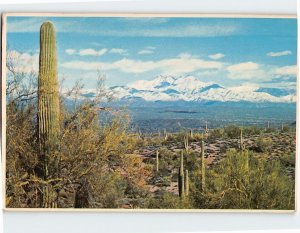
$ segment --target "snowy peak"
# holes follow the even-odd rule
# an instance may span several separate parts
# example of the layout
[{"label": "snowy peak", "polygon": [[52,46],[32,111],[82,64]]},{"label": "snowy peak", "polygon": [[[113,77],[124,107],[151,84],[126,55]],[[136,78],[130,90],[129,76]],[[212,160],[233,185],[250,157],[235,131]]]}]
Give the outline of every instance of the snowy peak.
[{"label": "snowy peak", "polygon": [[192,91],[196,89],[202,88],[208,85],[208,83],[203,82],[193,76],[184,76],[176,77],[164,75],[160,75],[155,78],[156,79],[150,80],[140,80],[128,85],[128,87],[143,91],[147,90],[150,91],[157,91],[159,90],[164,91],[168,89],[173,89],[179,91]]},{"label": "snowy peak", "polygon": [[[148,101],[199,101],[209,101],[230,102],[228,101],[238,102],[242,101],[260,103],[272,102],[281,103],[288,103],[296,101],[296,97],[293,93],[282,90],[276,90],[277,95],[272,95],[275,91],[273,90],[261,88],[257,85],[250,84],[227,88],[223,87],[218,84],[209,82],[203,82],[196,77],[190,75],[177,77],[160,75],[152,80],[140,80],[124,87],[118,87],[114,88],[116,96],[120,99],[136,99]],[[283,94],[285,95],[278,95],[278,93]]]},{"label": "snowy peak", "polygon": [[[257,103],[292,103],[296,102],[296,94],[295,90],[288,90],[276,88],[263,88],[256,85],[250,84],[227,88],[215,83],[202,81],[198,78],[190,75],[177,77],[164,75],[161,75],[151,80],[140,80],[125,86],[117,86],[109,88],[109,92],[113,94],[117,100],[131,100],[154,101],[179,101],[200,102],[204,101],[233,102],[243,102],[241,101]],[[87,98],[92,95],[92,91],[91,90],[81,95]]]}]

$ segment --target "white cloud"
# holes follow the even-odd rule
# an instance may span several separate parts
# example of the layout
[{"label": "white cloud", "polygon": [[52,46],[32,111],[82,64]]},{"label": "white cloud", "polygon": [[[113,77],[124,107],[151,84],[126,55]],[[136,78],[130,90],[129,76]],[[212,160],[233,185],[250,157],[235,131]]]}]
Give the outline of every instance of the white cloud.
[{"label": "white cloud", "polygon": [[71,55],[76,54],[76,50],[74,49],[66,49],[65,52],[69,55]]},{"label": "white cloud", "polygon": [[153,46],[146,46],[145,49],[150,50],[155,50],[157,48]]},{"label": "white cloud", "polygon": [[183,74],[203,69],[220,69],[223,67],[223,63],[218,62],[214,61],[207,61],[189,56],[179,57],[154,61],[144,61],[128,59],[122,59],[111,63],[105,62],[93,62],[75,61],[67,62],[62,64],[63,67],[72,69],[95,70],[99,69],[104,70],[118,70],[125,73],[133,73],[137,74],[155,70],[159,70],[163,73],[170,74]]},{"label": "white cloud", "polygon": [[194,56],[188,53],[181,53],[176,57],[185,59],[192,58],[196,58],[196,56]]},{"label": "white cloud", "polygon": [[7,52],[7,61],[11,63],[14,66],[15,72],[22,73],[20,72],[26,73],[30,73],[35,72],[33,73],[38,73],[39,55],[38,53],[33,54],[25,53],[21,53],[15,50],[13,50]]},{"label": "white cloud", "polygon": [[259,64],[252,62],[245,62],[243,63],[235,64],[227,67],[228,75],[227,77],[230,79],[241,80],[269,80],[271,77],[268,72],[267,73],[264,69],[263,70]]},{"label": "white cloud", "polygon": [[140,55],[148,54],[152,54],[155,52],[153,50],[149,50],[143,49],[145,50],[141,50],[137,53]]},{"label": "white cloud", "polygon": [[90,48],[86,49],[82,49],[78,51],[74,49],[66,49],[65,52],[70,55],[74,55],[76,54],[82,56],[101,56],[108,52],[114,54],[126,54],[127,52],[127,50],[119,48],[113,48],[109,50],[106,48],[100,49],[102,50],[97,50]]},{"label": "white cloud", "polygon": [[259,66],[257,63],[251,62],[245,62],[243,63],[235,64],[227,67],[227,70],[230,72],[236,72],[256,70],[260,67]]},{"label": "white cloud", "polygon": [[209,55],[208,57],[212,59],[216,59],[214,60],[220,59],[224,57],[225,57],[225,55],[221,53],[217,53],[215,54]]},{"label": "white cloud", "polygon": [[297,66],[295,65],[291,66],[286,66],[278,68],[275,70],[275,74],[284,76],[285,75],[297,76]]},{"label": "white cloud", "polygon": [[81,56],[101,56],[105,54],[108,50],[105,48],[102,49],[97,51],[98,50],[96,50],[89,48],[87,49],[81,49],[78,54]]},{"label": "white cloud", "polygon": [[138,52],[139,55],[149,54],[153,54],[155,49],[157,48],[152,46],[148,46]]},{"label": "white cloud", "polygon": [[109,53],[116,54],[126,54],[127,52],[127,50],[119,48],[114,48],[110,49]]},{"label": "white cloud", "polygon": [[228,73],[227,77],[230,79],[240,80],[259,81],[270,81],[275,78],[279,78],[282,76],[295,76],[296,78],[297,72],[297,67],[296,65],[279,67],[275,66],[261,65],[253,62],[244,62],[246,63],[242,63],[229,66],[225,69],[229,72]]},{"label": "white cloud", "polygon": [[291,51],[287,50],[283,51],[277,52],[271,52],[267,53],[267,56],[275,57],[282,56],[290,55],[293,53]]}]

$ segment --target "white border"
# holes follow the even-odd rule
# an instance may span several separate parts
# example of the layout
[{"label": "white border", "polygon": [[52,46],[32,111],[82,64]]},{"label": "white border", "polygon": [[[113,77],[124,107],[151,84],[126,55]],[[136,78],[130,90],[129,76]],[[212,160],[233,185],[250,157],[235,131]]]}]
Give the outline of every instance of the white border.
[{"label": "white border", "polygon": [[[119,17],[165,17],[169,18],[169,17],[206,18],[214,18],[212,17],[221,18],[294,18],[297,16],[289,15],[260,15],[223,14],[169,14],[171,13],[166,14],[142,13],[144,14],[136,13],[87,13],[55,13],[4,13],[2,16],[2,71],[2,119],[2,140],[3,144],[2,151],[3,156],[2,161],[3,178],[5,178],[6,164],[6,126],[6,61],[6,46],[7,22],[6,24],[7,17],[16,16],[33,16],[70,17],[112,17],[110,18]],[[296,197],[295,200],[295,210],[284,210],[250,209],[117,209],[109,208],[105,209],[103,208],[99,209],[93,208],[86,209],[64,208],[7,208],[5,205],[5,198],[3,198],[3,205],[5,210],[10,211],[30,211],[53,212],[68,212],[72,211],[81,212],[148,212],[189,212],[245,212],[260,213],[264,212],[269,213],[292,213],[296,211]],[[3,184],[3,196],[5,196],[5,181]]]},{"label": "white border", "polygon": [[[138,213],[70,213],[60,212],[56,213],[42,212],[37,213],[33,212],[9,212],[5,211],[4,214],[5,233],[26,232],[34,233],[71,232],[73,233],[92,232],[164,232],[217,231],[230,231],[247,232],[244,230],[258,230],[264,229],[264,232],[271,232],[270,229],[282,229],[281,232],[288,232],[284,229],[300,229],[300,213],[290,214],[252,213]],[[66,3],[52,4],[0,5],[0,12],[7,11],[21,11],[25,12],[42,11],[46,9],[50,11],[77,12],[89,11],[90,12],[136,12],[172,12],[237,13],[254,13],[258,14],[265,13],[296,14],[296,0],[275,1],[273,0],[206,0],[190,1],[172,0],[172,4],[166,3],[167,1],[161,0],[158,2],[148,0],[148,2],[141,1],[115,2],[110,1],[98,3],[86,4],[81,3],[71,5]],[[299,186],[299,164],[297,163],[296,175],[297,177],[297,186]],[[10,4],[18,0],[9,0]],[[19,0],[22,4],[26,0]],[[296,208],[299,210],[299,201]],[[299,114],[296,121],[299,122]]]}]

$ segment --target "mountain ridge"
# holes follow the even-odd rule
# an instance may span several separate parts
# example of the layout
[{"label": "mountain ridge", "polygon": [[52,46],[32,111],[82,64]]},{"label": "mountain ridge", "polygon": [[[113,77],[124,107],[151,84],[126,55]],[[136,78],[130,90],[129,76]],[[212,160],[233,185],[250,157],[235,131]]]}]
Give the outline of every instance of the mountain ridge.
[{"label": "mountain ridge", "polygon": [[244,101],[260,103],[264,102],[291,103],[296,101],[296,97],[292,91],[288,91],[284,89],[274,88],[264,88],[257,86],[240,86],[227,88],[212,82],[202,82],[197,78],[190,75],[177,77],[160,75],[151,80],[140,80],[125,86],[118,86],[111,89],[118,99],[132,99],[136,98],[145,100],[146,101],[190,101],[197,102],[206,101],[237,102]]},{"label": "mountain ridge", "polygon": [[[193,102],[241,102],[264,103],[296,103],[296,91],[282,88],[266,88],[255,85],[243,85],[232,87],[225,87],[219,84],[212,82],[206,82],[200,81],[197,77],[189,75],[176,77],[168,75],[160,75],[151,80],[141,80],[122,86],[115,86],[107,88],[107,92],[114,96],[116,100],[120,101],[124,100],[153,102],[157,101],[174,102],[178,101]],[[91,89],[82,90],[82,98],[93,98],[95,91]]]}]

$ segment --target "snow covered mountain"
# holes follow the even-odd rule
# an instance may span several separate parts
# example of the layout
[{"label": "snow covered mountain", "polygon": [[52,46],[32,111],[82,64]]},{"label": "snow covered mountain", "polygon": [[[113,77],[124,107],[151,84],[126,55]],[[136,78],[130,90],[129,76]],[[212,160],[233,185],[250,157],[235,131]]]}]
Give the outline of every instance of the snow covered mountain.
[{"label": "snow covered mountain", "polygon": [[280,89],[275,89],[261,88],[258,86],[242,86],[227,88],[223,87],[218,84],[209,82],[203,82],[193,76],[183,76],[179,77],[165,76],[161,75],[152,80],[140,80],[126,86],[116,86],[111,88],[111,90],[117,98],[122,100],[127,99],[138,99],[148,101],[214,101],[227,102],[231,101],[236,102],[243,101],[259,103],[266,102],[285,103],[296,102],[296,95],[291,91]]},{"label": "snow covered mountain", "polygon": [[[296,94],[295,90],[282,89],[276,88],[262,88],[258,86],[249,85],[226,88],[216,83],[200,81],[197,77],[191,76],[183,76],[177,77],[160,75],[152,80],[140,80],[125,86],[118,86],[110,87],[107,91],[114,95],[117,100],[130,100],[153,101],[178,101],[201,102],[215,101],[220,102],[239,102],[243,101],[257,103],[291,103],[296,102]],[[95,95],[92,89],[86,90],[80,95],[84,98],[93,98]]]}]

